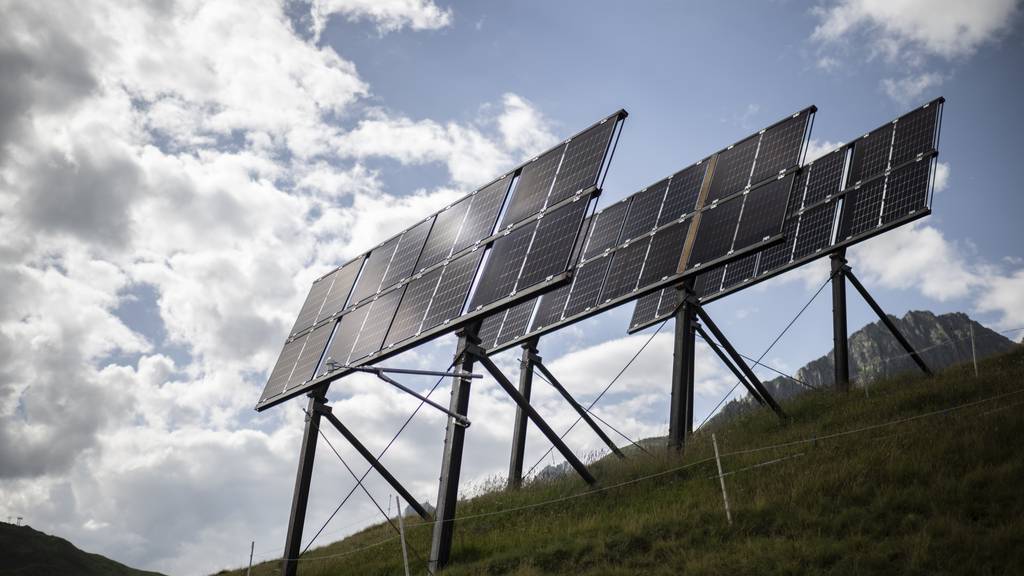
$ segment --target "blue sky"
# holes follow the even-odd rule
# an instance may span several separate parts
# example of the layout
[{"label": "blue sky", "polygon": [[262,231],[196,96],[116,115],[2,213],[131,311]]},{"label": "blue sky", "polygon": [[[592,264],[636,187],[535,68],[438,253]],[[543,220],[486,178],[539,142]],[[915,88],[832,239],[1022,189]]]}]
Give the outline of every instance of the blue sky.
[{"label": "blue sky", "polygon": [[[0,39],[0,295],[0,514],[21,515],[32,525],[129,564],[179,574],[203,574],[244,563],[252,539],[261,558],[280,553],[302,425],[301,399],[257,415],[252,408],[312,279],[619,107],[630,113],[600,202],[609,204],[809,104],[818,105],[811,149],[825,151],[942,94],[946,99],[934,215],[851,250],[853,268],[889,313],[964,311],[1000,330],[1024,326],[1024,258],[1020,228],[1022,167],[1016,156],[1024,44],[1017,1],[830,0],[700,4],[614,2],[449,3],[442,0],[265,0],[237,4],[184,1],[129,8],[99,0],[55,6],[0,1],[0,13],[11,32]],[[543,338],[540,349],[550,367],[581,400],[592,398],[652,334],[625,336],[629,305]],[[828,276],[820,262],[716,302],[708,308],[741,351],[758,356]],[[671,323],[599,405],[599,414],[633,437],[661,435],[667,430]],[[513,408],[494,383],[484,379],[474,389],[464,474],[464,490],[506,471]],[[371,448],[380,449],[416,403],[368,377],[355,376],[332,386],[334,410]],[[444,419],[425,411],[384,460],[418,497],[434,501]],[[789,372],[831,349],[830,304],[826,290],[767,358]],[[317,529],[353,482],[328,450],[320,450],[307,529]],[[700,419],[734,383],[702,347],[698,354],[697,415]],[[388,362],[396,366],[441,369],[449,363],[455,341],[447,336]],[[360,496],[327,528],[326,542],[378,519],[370,501]],[[557,431],[569,426],[576,414],[542,385],[534,401]],[[577,429],[566,440],[580,455],[601,448],[597,438]],[[851,291],[850,325],[855,329],[874,318]],[[534,430],[527,444],[531,464],[548,446]],[[497,358],[509,374],[517,373],[514,352]],[[383,502],[389,488],[373,479],[369,489]],[[427,389],[432,382],[410,378],[404,382]]]}]

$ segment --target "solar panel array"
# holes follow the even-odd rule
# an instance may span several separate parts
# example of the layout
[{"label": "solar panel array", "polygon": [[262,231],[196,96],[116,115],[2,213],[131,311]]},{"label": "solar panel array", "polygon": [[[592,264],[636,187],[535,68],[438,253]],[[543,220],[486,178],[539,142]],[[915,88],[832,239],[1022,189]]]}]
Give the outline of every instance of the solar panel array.
[{"label": "solar panel array", "polygon": [[[520,305],[524,311],[513,318],[511,311],[486,317],[481,330],[482,345],[492,353],[600,312],[668,284],[699,269],[713,268],[781,237],[782,225],[813,115],[814,107],[801,111],[594,214],[571,283],[539,295]],[[533,319],[524,327],[519,325],[526,316]]]},{"label": "solar panel array", "polygon": [[508,331],[531,320],[516,303],[533,293],[565,281],[574,258],[573,250],[591,206],[625,112],[619,111],[484,187],[463,198],[314,282],[258,403],[259,411],[345,373],[346,368],[371,363],[462,325],[470,319],[492,312],[516,311]]},{"label": "solar panel array", "polygon": [[[804,166],[797,175],[783,226],[784,241],[730,263],[725,268],[698,274],[694,291],[703,301],[710,301],[802,265],[812,260],[928,214],[935,168],[942,107],[944,100],[940,98],[910,112]],[[637,301],[630,325],[630,332],[638,331],[672,315],[678,303],[678,289],[670,287],[644,296]]]}]

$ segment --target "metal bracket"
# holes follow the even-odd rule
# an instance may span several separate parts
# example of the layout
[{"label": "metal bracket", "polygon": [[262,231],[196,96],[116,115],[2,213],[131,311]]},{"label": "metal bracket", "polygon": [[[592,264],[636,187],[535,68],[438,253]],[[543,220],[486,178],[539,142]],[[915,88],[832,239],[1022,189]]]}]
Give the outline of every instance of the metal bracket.
[{"label": "metal bracket", "polygon": [[468,428],[472,424],[466,416],[453,412],[404,385],[387,375],[388,372],[405,374],[428,375],[443,377],[453,377],[467,379],[484,377],[479,374],[460,372],[443,372],[419,370],[377,367],[371,366],[352,367],[351,370],[368,373],[372,373],[380,379],[413,396],[430,406],[453,418],[456,424],[464,428]]}]

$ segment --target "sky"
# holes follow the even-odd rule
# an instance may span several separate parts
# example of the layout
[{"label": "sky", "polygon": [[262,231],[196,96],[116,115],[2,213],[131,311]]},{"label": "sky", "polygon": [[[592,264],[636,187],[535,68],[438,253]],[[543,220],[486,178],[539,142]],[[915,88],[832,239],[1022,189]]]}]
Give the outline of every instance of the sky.
[{"label": "sky", "polygon": [[[889,313],[965,311],[998,331],[1024,327],[1024,194],[1020,194],[1024,43],[1017,0],[841,0],[714,3],[626,2],[451,2],[439,0],[255,0],[243,3],[166,0],[145,2],[0,0],[0,419],[0,519],[21,515],[29,525],[130,565],[178,575],[207,574],[246,563],[251,540],[258,560],[281,554],[303,424],[302,398],[258,414],[252,409],[312,280],[619,107],[630,111],[599,203],[605,206],[809,104],[818,105],[810,154],[822,153],[940,95],[946,97],[933,216],[856,246],[849,255],[854,270]],[[540,355],[579,400],[588,401],[649,338],[650,344],[595,410],[632,439],[667,432],[672,324],[627,337],[629,305],[542,338]],[[758,356],[829,276],[820,261],[714,303],[707,309],[742,353]],[[474,383],[461,489],[468,494],[506,472],[514,407],[494,381]],[[374,451],[381,449],[418,402],[363,374],[334,383],[329,396],[336,414]],[[445,418],[424,409],[383,460],[419,499],[435,501]],[[831,304],[825,291],[765,359],[775,368],[792,371],[831,349]],[[305,533],[315,532],[355,482],[333,454],[320,446]],[[696,415],[701,420],[735,383],[702,345],[697,358]],[[358,493],[327,527],[319,545],[381,519],[370,500]],[[447,336],[387,361],[390,366],[441,370],[451,362],[455,338]],[[540,381],[534,403],[556,430],[565,430],[576,414]],[[600,440],[581,427],[566,438],[577,455],[598,452]],[[850,328],[873,321],[870,310],[850,292]],[[543,438],[531,429],[526,458],[531,464],[548,448]],[[349,464],[361,471],[365,465],[338,436],[334,444]],[[392,491],[372,474],[367,487],[382,504]],[[514,379],[515,351],[496,358]],[[433,380],[408,376],[403,382],[426,392]],[[446,403],[446,382],[431,397]]]}]

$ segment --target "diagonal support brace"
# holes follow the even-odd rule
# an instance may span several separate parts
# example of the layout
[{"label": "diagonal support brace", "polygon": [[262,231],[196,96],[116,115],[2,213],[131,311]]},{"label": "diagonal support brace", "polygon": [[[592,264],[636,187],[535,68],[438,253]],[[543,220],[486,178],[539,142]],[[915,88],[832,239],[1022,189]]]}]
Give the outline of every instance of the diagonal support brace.
[{"label": "diagonal support brace", "polygon": [[711,338],[699,323],[695,327],[697,332],[708,345],[716,354],[722,363],[726,365],[737,379],[748,391],[755,400],[763,407],[766,403],[759,393],[750,383],[740,370],[731,362],[729,358],[717,343]]},{"label": "diagonal support brace", "polygon": [[617,457],[624,460],[625,456],[623,453],[597,424],[590,415],[587,409],[579,403],[547,368],[542,362],[540,357],[534,357],[532,363],[542,372],[546,379],[563,397],[574,409],[578,414],[592,429]]}]

